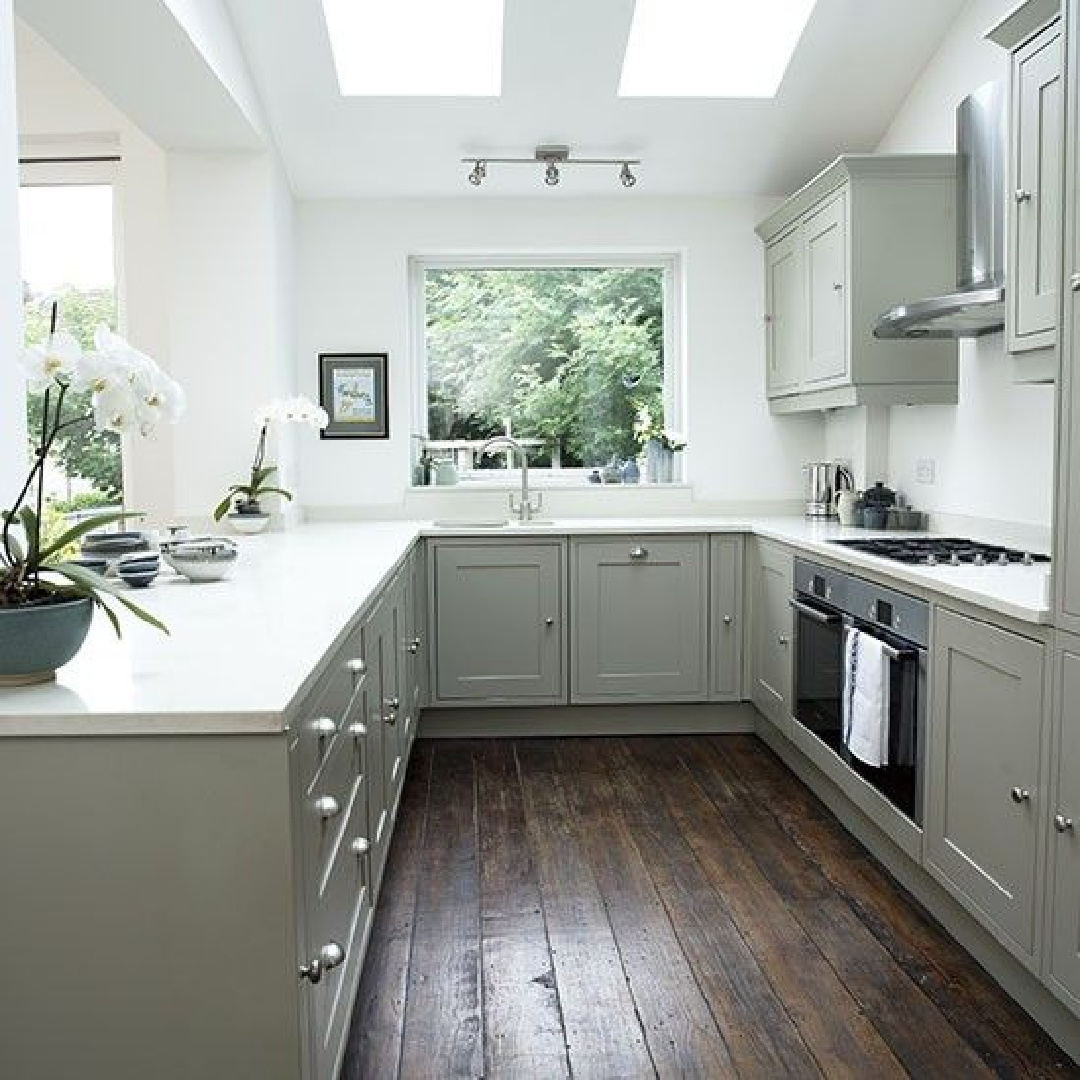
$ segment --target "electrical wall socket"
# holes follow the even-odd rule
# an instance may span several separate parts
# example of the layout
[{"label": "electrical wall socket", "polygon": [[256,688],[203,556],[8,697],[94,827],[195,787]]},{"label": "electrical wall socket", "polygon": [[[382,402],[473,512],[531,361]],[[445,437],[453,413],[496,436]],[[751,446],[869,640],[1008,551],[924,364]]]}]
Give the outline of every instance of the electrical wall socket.
[{"label": "electrical wall socket", "polygon": [[926,458],[916,460],[915,472],[916,482],[923,484],[933,484],[935,481],[936,465],[934,459]]}]

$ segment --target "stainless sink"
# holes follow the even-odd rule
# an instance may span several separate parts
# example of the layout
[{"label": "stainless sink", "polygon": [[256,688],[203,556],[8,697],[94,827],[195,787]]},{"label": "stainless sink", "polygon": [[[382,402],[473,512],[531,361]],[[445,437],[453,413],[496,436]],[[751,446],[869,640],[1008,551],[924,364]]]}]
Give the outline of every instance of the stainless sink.
[{"label": "stainless sink", "polygon": [[488,530],[537,527],[550,528],[556,524],[552,519],[536,519],[525,521],[505,519],[488,519],[436,520],[432,523],[434,528],[450,530]]}]

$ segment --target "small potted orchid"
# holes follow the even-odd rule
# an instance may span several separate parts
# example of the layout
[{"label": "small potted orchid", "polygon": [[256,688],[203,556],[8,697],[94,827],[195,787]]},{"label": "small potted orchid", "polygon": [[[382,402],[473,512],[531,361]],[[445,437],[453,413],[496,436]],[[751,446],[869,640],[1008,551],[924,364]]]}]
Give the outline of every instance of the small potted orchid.
[{"label": "small potted orchid", "polygon": [[635,439],[645,450],[646,481],[652,483],[672,483],[674,479],[674,455],[685,448],[686,442],[682,436],[666,428],[656,420],[648,406],[642,405],[637,412],[633,428]]},{"label": "small potted orchid", "polygon": [[[95,607],[104,612],[119,635],[120,623],[111,605],[114,601],[144,621],[166,632],[163,624],[112,587],[103,577],[63,558],[65,550],[87,533],[134,515],[121,512],[104,513],[82,521],[55,537],[43,536],[45,462],[58,434],[74,425],[92,423],[101,430],[150,436],[162,420],[176,421],[185,405],[182,390],[154,361],[100,324],[95,333],[93,350],[84,352],[72,335],[57,329],[57,305],[53,305],[48,339],[23,351],[22,359],[31,392],[43,394],[42,418],[29,471],[13,503],[0,516],[0,686],[46,680],[75,655],[86,637]],[[75,391],[91,392],[92,412],[72,415],[66,397]]]},{"label": "small potted orchid", "polygon": [[214,510],[213,517],[217,522],[226,517],[234,531],[251,534],[263,531],[269,523],[271,515],[263,510],[261,498],[269,494],[275,494],[286,500],[292,501],[292,492],[270,483],[277,470],[276,466],[265,464],[267,441],[272,426],[293,423],[304,424],[317,429],[324,429],[328,423],[328,414],[303,395],[273,401],[259,416],[260,429],[247,484],[230,484],[225,496]]}]

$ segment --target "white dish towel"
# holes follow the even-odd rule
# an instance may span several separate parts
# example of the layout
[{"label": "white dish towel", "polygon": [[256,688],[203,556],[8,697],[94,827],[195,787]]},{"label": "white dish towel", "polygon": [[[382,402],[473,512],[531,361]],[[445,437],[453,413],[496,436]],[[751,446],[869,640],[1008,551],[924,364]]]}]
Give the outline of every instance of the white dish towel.
[{"label": "white dish towel", "polygon": [[845,630],[844,647],[844,669],[843,720],[844,742],[850,752],[862,762],[875,767],[888,764],[889,750],[890,659],[879,639],[850,627]]}]

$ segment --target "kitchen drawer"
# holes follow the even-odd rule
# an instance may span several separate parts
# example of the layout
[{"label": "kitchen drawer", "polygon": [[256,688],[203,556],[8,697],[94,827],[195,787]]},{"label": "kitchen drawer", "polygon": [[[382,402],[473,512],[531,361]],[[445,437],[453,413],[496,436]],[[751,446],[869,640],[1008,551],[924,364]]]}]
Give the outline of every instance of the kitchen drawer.
[{"label": "kitchen drawer", "polygon": [[318,1077],[332,1077],[346,1036],[361,965],[364,939],[372,913],[370,882],[371,852],[357,853],[353,840],[367,837],[367,794],[363,777],[358,777],[353,788],[347,820],[323,888],[317,897],[313,897],[311,922],[312,938],[316,950],[331,942],[341,945],[345,953],[344,963],[327,972],[313,987],[312,1009]]},{"label": "kitchen drawer", "polygon": [[361,651],[356,643],[351,639],[337,655],[329,671],[302,705],[294,722],[295,738],[295,751],[298,755],[297,777],[303,791],[309,790],[317,774],[331,752],[336,733],[343,728],[346,716],[367,675]]},{"label": "kitchen drawer", "polygon": [[343,730],[332,742],[325,761],[314,782],[303,797],[301,828],[301,843],[305,852],[304,863],[310,884],[318,892],[329,874],[330,864],[346,823],[353,787],[362,770],[362,756],[363,738],[354,738],[347,729],[355,713],[349,710],[344,719]]}]

